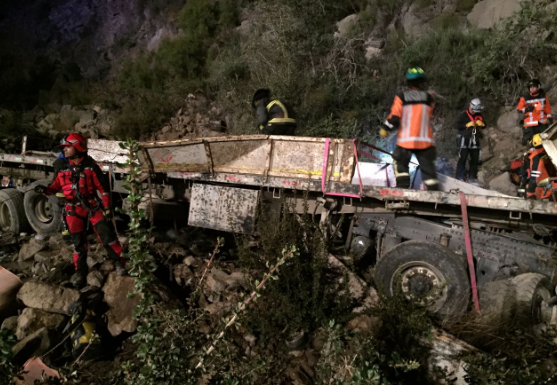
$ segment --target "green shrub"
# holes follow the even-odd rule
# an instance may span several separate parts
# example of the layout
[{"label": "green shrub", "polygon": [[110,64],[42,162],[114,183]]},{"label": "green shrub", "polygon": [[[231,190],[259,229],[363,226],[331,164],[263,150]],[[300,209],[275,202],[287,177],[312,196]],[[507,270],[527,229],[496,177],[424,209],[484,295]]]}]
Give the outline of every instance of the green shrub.
[{"label": "green shrub", "polygon": [[468,12],[472,10],[474,6],[479,0],[457,0],[457,5],[456,7],[458,12]]},{"label": "green shrub", "polygon": [[13,334],[8,330],[2,329],[0,332],[0,385],[6,385],[15,383],[11,380],[20,372],[12,362],[13,357],[12,348],[15,344],[17,340]]}]

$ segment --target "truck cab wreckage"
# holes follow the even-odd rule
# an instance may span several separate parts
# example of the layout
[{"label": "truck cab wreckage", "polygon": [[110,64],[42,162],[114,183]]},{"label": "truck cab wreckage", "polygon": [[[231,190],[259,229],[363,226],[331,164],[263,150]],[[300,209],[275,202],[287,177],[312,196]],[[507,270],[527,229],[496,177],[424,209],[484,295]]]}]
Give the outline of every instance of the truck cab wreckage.
[{"label": "truck cab wreckage", "polygon": [[[388,296],[400,289],[406,296],[418,299],[433,312],[443,316],[461,315],[473,305],[502,322],[519,316],[533,333],[541,333],[557,325],[557,298],[555,292],[557,279],[557,202],[526,200],[477,187],[439,174],[441,192],[421,190],[419,167],[412,174],[412,189],[396,188],[391,164],[363,162],[355,140],[305,137],[251,135],[201,138],[163,142],[143,142],[139,153],[146,193],[144,199],[147,212],[156,215],[159,208],[189,204],[188,225],[238,233],[252,233],[255,229],[259,207],[280,218],[282,205],[287,203],[299,214],[307,212],[319,219],[319,226],[335,246],[365,258],[375,265],[375,284]],[[47,184],[53,177],[54,153],[22,152],[26,155],[0,154],[0,174],[3,178],[0,193],[0,225],[3,232],[20,233],[29,224],[37,233],[49,236],[61,230],[61,213],[55,197],[46,197],[32,191],[35,184]],[[88,143],[89,153],[110,176],[113,193],[127,193],[123,187],[126,170],[119,167],[128,157],[117,141],[90,139]],[[557,141],[557,126],[543,137],[549,156],[555,152]]]}]

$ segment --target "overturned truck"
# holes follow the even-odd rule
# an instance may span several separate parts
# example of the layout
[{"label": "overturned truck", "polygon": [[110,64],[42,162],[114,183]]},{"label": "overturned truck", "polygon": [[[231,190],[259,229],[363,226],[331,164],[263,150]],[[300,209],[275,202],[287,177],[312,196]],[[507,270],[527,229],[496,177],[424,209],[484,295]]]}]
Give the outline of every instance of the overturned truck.
[{"label": "overturned truck", "polygon": [[[499,317],[523,316],[533,332],[542,332],[557,323],[555,288],[557,284],[557,206],[555,202],[526,200],[473,186],[439,174],[441,191],[423,191],[418,166],[412,172],[413,189],[397,189],[391,164],[362,162],[362,153],[369,158],[375,156],[360,150],[355,140],[302,137],[254,135],[203,138],[162,142],[141,142],[140,158],[145,188],[145,204],[154,215],[163,207],[188,207],[188,225],[239,233],[254,232],[259,207],[279,219],[285,203],[299,213],[311,213],[333,245],[368,259],[375,267],[375,283],[389,296],[400,290],[407,296],[423,302],[432,312],[442,315],[460,315],[472,307],[473,293],[479,293],[480,303]],[[50,235],[60,230],[61,214],[56,198],[36,194],[32,188],[37,184],[46,184],[53,176],[54,154],[28,152],[24,155],[2,154],[0,168],[3,188],[0,192],[0,224],[2,231],[18,233],[31,227],[38,233]],[[126,160],[126,154],[115,141],[89,140],[89,153],[109,175],[114,195],[124,194],[123,180],[127,171],[117,166]],[[550,145],[554,145],[551,134],[544,139]]]}]

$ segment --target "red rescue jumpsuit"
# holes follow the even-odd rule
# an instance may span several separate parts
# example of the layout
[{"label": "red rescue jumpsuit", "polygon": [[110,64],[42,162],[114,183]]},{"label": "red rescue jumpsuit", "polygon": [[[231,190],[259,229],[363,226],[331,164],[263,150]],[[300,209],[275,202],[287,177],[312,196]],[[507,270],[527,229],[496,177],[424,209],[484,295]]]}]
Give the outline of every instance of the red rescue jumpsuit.
[{"label": "red rescue jumpsuit", "polygon": [[[86,231],[87,220],[91,223],[98,238],[105,248],[110,258],[116,262],[120,262],[124,265],[125,261],[121,257],[122,249],[112,225],[104,218],[103,211],[110,209],[110,194],[107,179],[96,162],[86,154],[83,158],[70,159],[68,164],[58,172],[52,184],[47,187],[45,195],[53,195],[60,191],[64,194],[66,201],[65,212],[67,223],[74,249],[74,264],[77,272],[82,275],[87,275],[88,267],[86,262],[88,249]],[[99,199],[98,192],[101,195]]]}]

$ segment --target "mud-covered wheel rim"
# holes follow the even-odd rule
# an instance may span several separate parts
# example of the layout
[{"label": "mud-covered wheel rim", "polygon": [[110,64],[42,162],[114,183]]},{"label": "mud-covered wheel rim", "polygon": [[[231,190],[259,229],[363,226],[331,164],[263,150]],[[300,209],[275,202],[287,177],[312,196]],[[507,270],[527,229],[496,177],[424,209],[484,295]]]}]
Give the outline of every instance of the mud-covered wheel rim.
[{"label": "mud-covered wheel rim", "polygon": [[400,292],[408,299],[421,306],[427,307],[434,312],[440,309],[446,300],[447,294],[446,277],[434,266],[422,261],[417,261],[413,262],[409,262],[401,266],[391,281],[391,292],[395,292],[400,289]]},{"label": "mud-covered wheel rim", "polygon": [[46,196],[42,195],[37,195],[34,200],[33,205],[34,203],[34,211],[36,216],[38,220],[45,224],[51,223],[53,219],[53,211],[52,206],[50,202]]},{"label": "mud-covered wheel rim", "polygon": [[1,201],[0,206],[0,228],[4,231],[6,231],[10,229],[12,225],[12,221],[10,212],[9,208],[7,204]]},{"label": "mud-covered wheel rim", "polygon": [[547,277],[541,274],[535,273],[525,273],[515,277],[511,280],[515,286],[516,303],[517,305],[515,318],[518,325],[529,330],[535,335],[539,337],[545,334],[552,323],[553,311],[553,306],[549,306],[548,302],[552,296],[552,285]]},{"label": "mud-covered wheel rim", "polygon": [[531,314],[532,320],[532,329],[534,333],[538,336],[540,336],[547,332],[548,328],[550,324],[552,316],[552,307],[548,306],[548,300],[550,299],[551,295],[548,289],[544,287],[541,287],[537,289],[533,299]]}]

